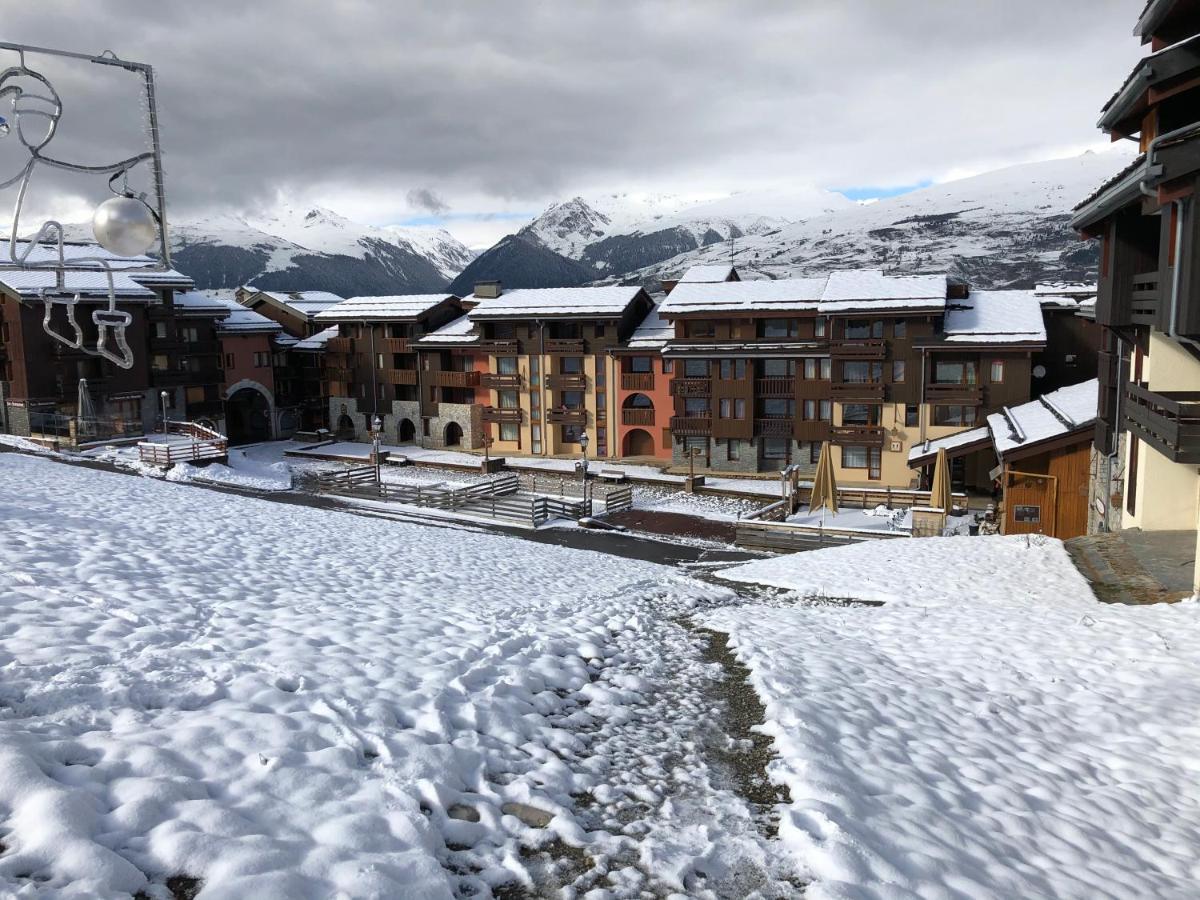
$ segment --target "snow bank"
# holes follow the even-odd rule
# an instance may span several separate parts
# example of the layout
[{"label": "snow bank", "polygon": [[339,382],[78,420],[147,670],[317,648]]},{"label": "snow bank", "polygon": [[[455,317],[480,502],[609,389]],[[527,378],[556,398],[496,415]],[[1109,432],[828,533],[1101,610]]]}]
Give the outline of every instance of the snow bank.
[{"label": "snow bank", "polygon": [[[559,838],[581,843],[570,795],[600,788],[607,774],[590,760],[576,729],[580,720],[602,725],[607,711],[581,709],[581,693],[604,669],[617,635],[631,636],[661,614],[677,615],[720,592],[653,565],[489,534],[451,535],[445,530],[247,498],[3,453],[0,463],[0,744],[0,892],[118,897],[178,873],[200,878],[213,897],[465,897],[522,872],[518,845]],[[540,829],[526,824],[528,806],[541,812]]]},{"label": "snow bank", "polygon": [[767,707],[768,730],[780,755],[770,774],[788,786],[792,800],[781,824],[781,835],[816,879],[805,895],[813,898],[940,897],[1196,897],[1200,886],[1194,849],[1200,842],[1200,781],[1196,776],[1195,749],[1200,738],[1200,603],[1130,607],[1099,604],[1057,540],[995,537],[890,541],[808,552],[745,565],[722,573],[727,577],[833,596],[890,601],[883,607],[816,605],[726,608],[705,616],[712,626],[728,632]]}]

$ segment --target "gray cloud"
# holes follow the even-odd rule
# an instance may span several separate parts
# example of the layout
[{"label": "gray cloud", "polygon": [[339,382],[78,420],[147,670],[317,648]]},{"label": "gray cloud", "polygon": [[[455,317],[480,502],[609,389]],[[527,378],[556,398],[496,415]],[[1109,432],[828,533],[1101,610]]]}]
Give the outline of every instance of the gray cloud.
[{"label": "gray cloud", "polygon": [[[874,185],[911,182],[983,160],[1019,159],[1098,139],[1094,124],[1099,107],[1141,52],[1129,34],[1137,9],[1127,0],[961,0],[955,3],[852,0],[841,2],[620,2],[302,3],[286,0],[193,3],[120,0],[42,0],[5,11],[5,36],[12,40],[91,51],[106,49],[156,65],[170,197],[180,211],[265,204],[281,193],[371,196],[382,211],[443,204],[462,210],[465,199],[531,204],[587,187],[666,184],[700,190],[767,184]],[[97,119],[86,102],[69,111],[95,154],[117,148],[117,122]],[[94,73],[83,73],[71,85],[86,91]]]},{"label": "gray cloud", "polygon": [[415,209],[426,211],[432,214],[443,214],[450,211],[450,207],[434,190],[427,188],[415,188],[408,191],[406,195],[406,200],[409,206]]}]

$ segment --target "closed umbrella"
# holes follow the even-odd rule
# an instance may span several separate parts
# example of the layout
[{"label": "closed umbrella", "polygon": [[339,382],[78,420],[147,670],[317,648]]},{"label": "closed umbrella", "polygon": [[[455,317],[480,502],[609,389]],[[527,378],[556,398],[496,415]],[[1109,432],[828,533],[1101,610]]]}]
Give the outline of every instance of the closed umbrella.
[{"label": "closed umbrella", "polygon": [[944,447],[940,447],[937,452],[931,488],[930,506],[941,509],[948,515],[951,511],[951,498],[950,481],[946,455]]},{"label": "closed umbrella", "polygon": [[828,509],[831,513],[836,515],[838,511],[837,498],[837,489],[830,446],[829,442],[823,442],[815,474],[810,503],[810,512],[823,507]]}]

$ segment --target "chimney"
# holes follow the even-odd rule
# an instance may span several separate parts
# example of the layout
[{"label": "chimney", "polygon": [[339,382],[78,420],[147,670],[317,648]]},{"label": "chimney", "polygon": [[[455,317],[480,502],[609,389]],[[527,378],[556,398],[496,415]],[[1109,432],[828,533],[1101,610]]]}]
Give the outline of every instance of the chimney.
[{"label": "chimney", "polygon": [[486,281],[476,282],[474,288],[474,297],[478,299],[490,299],[499,297],[502,293],[502,286],[499,280]]}]

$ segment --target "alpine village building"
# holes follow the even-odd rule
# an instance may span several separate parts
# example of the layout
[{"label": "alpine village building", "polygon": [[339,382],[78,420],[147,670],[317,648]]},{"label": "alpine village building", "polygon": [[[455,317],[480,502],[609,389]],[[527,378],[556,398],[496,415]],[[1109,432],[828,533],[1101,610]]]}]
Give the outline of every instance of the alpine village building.
[{"label": "alpine village building", "polygon": [[[1200,4],[1192,0],[1149,0],[1133,31],[1149,51],[1102,109],[1098,125],[1114,139],[1136,140],[1141,152],[1129,166],[1078,206],[1071,224],[1084,236],[1101,240],[1101,262],[1095,318],[1103,333],[1099,367],[1099,416],[1094,437],[1096,480],[1094,503],[1101,528],[1196,532],[1200,513],[1200,211]],[[1200,570],[1195,570],[1194,587],[1200,588]]]}]

